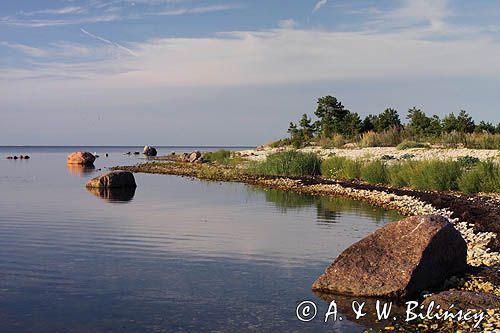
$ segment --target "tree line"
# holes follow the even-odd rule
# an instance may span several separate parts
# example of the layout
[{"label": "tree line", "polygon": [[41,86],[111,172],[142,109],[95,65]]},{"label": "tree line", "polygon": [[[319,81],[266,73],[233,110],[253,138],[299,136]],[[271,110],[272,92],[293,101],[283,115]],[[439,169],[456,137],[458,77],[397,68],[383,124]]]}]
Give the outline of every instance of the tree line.
[{"label": "tree line", "polygon": [[316,121],[304,113],[298,123],[290,122],[288,130],[290,137],[291,144],[298,148],[318,139],[329,139],[336,135],[340,135],[349,140],[354,140],[364,133],[370,132],[381,133],[391,130],[401,132],[405,131],[406,136],[422,139],[427,138],[437,138],[446,133],[477,133],[500,134],[500,123],[496,125],[490,122],[481,121],[477,124],[466,111],[462,110],[456,115],[452,112],[441,119],[436,115],[429,116],[423,111],[415,107],[409,109],[406,117],[407,123],[403,124],[397,110],[389,107],[377,115],[369,115],[362,119],[359,114],[346,109],[338,99],[330,95],[318,98],[317,107],[314,113]]}]

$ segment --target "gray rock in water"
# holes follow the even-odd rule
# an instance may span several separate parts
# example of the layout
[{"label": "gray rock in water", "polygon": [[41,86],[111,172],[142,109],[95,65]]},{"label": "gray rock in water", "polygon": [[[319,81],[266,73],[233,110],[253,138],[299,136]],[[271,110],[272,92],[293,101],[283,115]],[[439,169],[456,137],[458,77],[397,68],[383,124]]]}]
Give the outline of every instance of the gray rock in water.
[{"label": "gray rock in water", "polygon": [[460,233],[444,217],[436,215],[415,216],[387,224],[343,251],[336,259],[312,285],[313,290],[324,292],[357,296],[377,296],[398,297],[414,295],[430,287],[440,283],[447,277],[466,269],[466,262],[467,246]]},{"label": "gray rock in water", "polygon": [[134,176],[131,172],[127,171],[121,171],[112,171],[101,175],[90,180],[86,183],[86,187],[91,188],[119,188],[136,187],[136,184]]},{"label": "gray rock in water", "polygon": [[145,146],[143,150],[143,154],[147,156],[156,156],[157,154],[157,150],[153,147],[149,146]]}]

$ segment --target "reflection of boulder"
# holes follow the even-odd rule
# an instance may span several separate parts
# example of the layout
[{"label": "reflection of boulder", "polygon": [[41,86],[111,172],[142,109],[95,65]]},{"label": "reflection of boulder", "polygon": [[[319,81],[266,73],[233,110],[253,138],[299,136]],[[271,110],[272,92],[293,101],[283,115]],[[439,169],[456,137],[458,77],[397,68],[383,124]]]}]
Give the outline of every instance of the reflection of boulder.
[{"label": "reflection of boulder", "polygon": [[95,171],[95,166],[91,165],[92,166],[88,166],[79,164],[67,164],[68,172],[70,175],[79,176],[83,176],[87,174],[91,173]]},{"label": "reflection of boulder", "polygon": [[467,248],[465,241],[457,230],[443,216],[432,215],[428,216],[415,216],[391,223],[379,228],[375,232],[354,244],[341,253],[337,258],[313,284],[313,290],[340,294],[364,296],[382,296],[395,297],[413,295],[418,293],[427,288],[440,283],[447,277],[465,269]]},{"label": "reflection of boulder", "polygon": [[132,200],[135,194],[136,187],[120,188],[114,188],[92,187],[87,187],[87,190],[91,193],[105,200],[112,202],[127,202]]},{"label": "reflection of boulder", "polygon": [[69,154],[67,157],[67,163],[70,164],[76,164],[85,165],[89,166],[93,164],[95,160],[95,156],[89,152],[85,152],[77,151],[79,152],[74,152]]},{"label": "reflection of boulder", "polygon": [[118,170],[114,171],[108,172],[92,179],[87,182],[86,187],[107,188],[126,188],[130,187],[135,188],[136,186],[134,175],[128,171],[122,171]]}]

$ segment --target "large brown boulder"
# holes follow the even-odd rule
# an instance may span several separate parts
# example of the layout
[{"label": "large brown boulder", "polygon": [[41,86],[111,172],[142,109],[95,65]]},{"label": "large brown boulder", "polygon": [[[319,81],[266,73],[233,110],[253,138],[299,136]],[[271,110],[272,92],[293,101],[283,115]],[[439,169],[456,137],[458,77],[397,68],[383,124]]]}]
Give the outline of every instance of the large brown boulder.
[{"label": "large brown boulder", "polygon": [[387,224],[343,251],[336,259],[312,285],[313,290],[325,292],[358,296],[379,296],[396,297],[414,295],[428,288],[441,282],[447,277],[465,269],[467,248],[466,244],[460,233],[443,217],[435,215],[415,216]]},{"label": "large brown boulder", "polygon": [[76,164],[85,165],[89,166],[93,164],[95,160],[95,156],[89,152],[84,152],[78,151],[80,152],[74,152],[68,155],[67,158],[67,163],[70,164]]},{"label": "large brown boulder", "polygon": [[112,171],[101,175],[90,180],[86,183],[86,187],[91,188],[119,188],[136,187],[134,175],[130,172],[126,171]]}]

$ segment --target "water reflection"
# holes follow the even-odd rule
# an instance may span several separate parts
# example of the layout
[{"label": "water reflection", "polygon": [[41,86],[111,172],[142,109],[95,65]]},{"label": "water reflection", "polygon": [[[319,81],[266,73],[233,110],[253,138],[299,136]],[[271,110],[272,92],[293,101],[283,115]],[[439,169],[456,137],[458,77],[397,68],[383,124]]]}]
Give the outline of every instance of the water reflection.
[{"label": "water reflection", "polygon": [[109,202],[128,202],[132,200],[135,194],[136,187],[132,187],[128,188],[86,188],[89,192]]},{"label": "water reflection", "polygon": [[95,166],[88,166],[76,164],[67,164],[68,173],[73,176],[84,176],[91,173],[95,171]]},{"label": "water reflection", "polygon": [[[388,217],[394,220],[399,216],[397,212],[383,210],[366,203],[338,197],[330,196],[320,196],[287,191],[270,189],[264,191],[266,201],[274,204],[283,214],[290,210],[300,210],[305,208],[314,207],[316,208],[317,223],[334,223],[346,212],[353,213],[359,216],[367,216],[373,219],[378,223],[385,221]],[[254,188],[253,191],[261,191],[263,190]]]},{"label": "water reflection", "polygon": [[[366,297],[357,297],[325,293],[313,291],[314,295],[326,303],[325,306],[328,307],[331,301],[335,301],[339,315],[345,319],[355,322],[373,330],[377,331],[385,327],[394,323],[394,317],[397,320],[404,320],[406,313],[405,299],[398,299]],[[384,305],[390,312],[390,316],[386,319],[379,320],[377,313],[377,301],[379,302],[378,307],[380,309],[380,313],[383,313]],[[365,315],[357,319],[354,310],[359,308],[363,304],[362,310]]]}]

